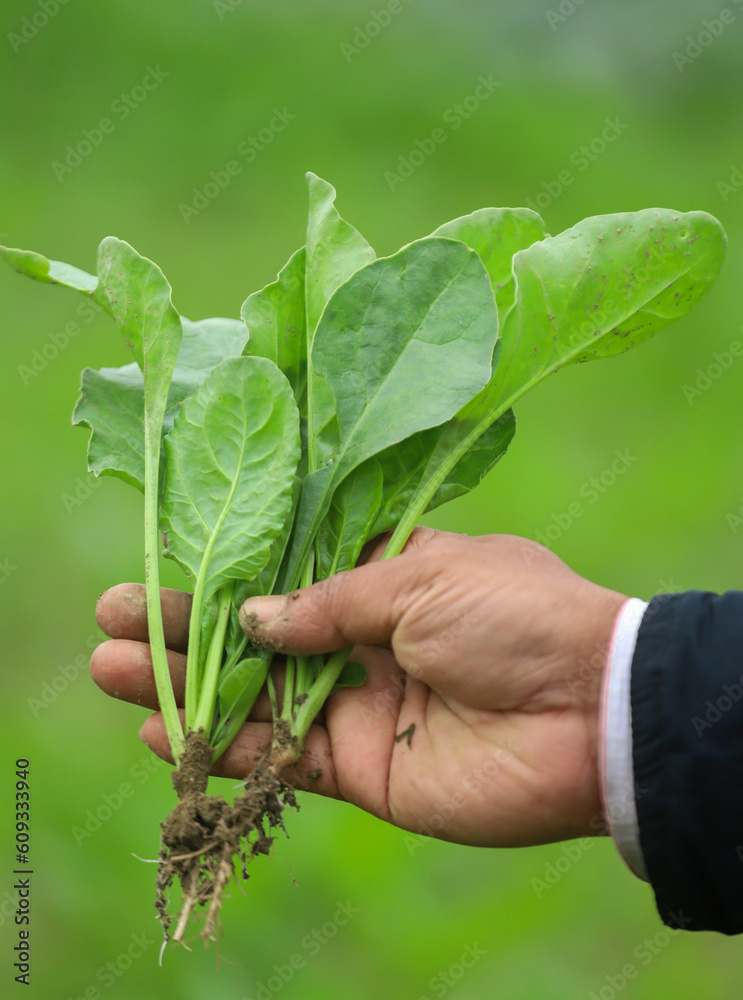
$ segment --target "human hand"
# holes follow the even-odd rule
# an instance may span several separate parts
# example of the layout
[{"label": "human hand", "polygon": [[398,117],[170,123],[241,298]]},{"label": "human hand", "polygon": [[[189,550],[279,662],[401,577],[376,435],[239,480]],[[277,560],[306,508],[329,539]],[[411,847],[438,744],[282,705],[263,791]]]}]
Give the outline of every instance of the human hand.
[{"label": "human hand", "polygon": [[[290,595],[250,599],[240,617],[252,641],[295,655],[328,652],[355,643],[352,657],[367,666],[366,684],[336,692],[307,736],[305,756],[283,775],[287,783],[345,800],[405,829],[471,845],[512,846],[542,843],[596,833],[601,810],[598,773],[599,694],[605,657],[615,617],[626,598],[579,577],[547,549],[522,538],[500,535],[470,537],[418,528],[402,555],[383,563],[373,556],[368,563]],[[157,701],[149,653],[144,595],[141,585],[123,584],[103,594],[96,609],[99,625],[113,638],[96,649],[90,663],[94,679],[107,693],[155,709]],[[214,773],[243,779],[270,741],[270,706],[264,693],[235,740],[215,766]],[[190,594],[163,590],[162,599],[168,658],[177,698],[182,703]],[[147,719],[139,735],[160,757],[172,759],[159,712]]]}]

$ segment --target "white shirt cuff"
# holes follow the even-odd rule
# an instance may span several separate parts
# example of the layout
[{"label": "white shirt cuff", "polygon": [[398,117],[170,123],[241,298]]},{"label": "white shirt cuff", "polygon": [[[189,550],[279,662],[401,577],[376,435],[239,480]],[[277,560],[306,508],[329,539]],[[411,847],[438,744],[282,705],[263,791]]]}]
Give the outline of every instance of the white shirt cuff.
[{"label": "white shirt cuff", "polygon": [[609,829],[620,854],[631,871],[641,879],[648,880],[639,840],[639,830],[635,798],[632,723],[630,692],[631,668],[639,627],[648,604],[633,597],[625,602],[616,619],[607,657],[607,663],[603,683],[601,716],[600,769],[602,798]]}]

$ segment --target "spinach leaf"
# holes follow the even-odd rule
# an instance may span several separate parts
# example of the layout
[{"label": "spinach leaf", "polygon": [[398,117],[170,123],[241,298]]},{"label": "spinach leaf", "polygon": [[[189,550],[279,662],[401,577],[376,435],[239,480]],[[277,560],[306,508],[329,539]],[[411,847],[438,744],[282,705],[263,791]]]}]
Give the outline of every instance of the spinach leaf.
[{"label": "spinach leaf", "polygon": [[310,342],[326,304],[335,290],[357,270],[375,259],[376,253],[358,231],[341,217],[335,208],[336,191],[334,187],[309,171],[306,175],[309,193],[309,212],[306,249],[306,289],[305,293],[307,326]]},{"label": "spinach leaf", "polygon": [[723,229],[715,219],[703,212],[684,213],[657,209],[587,219],[556,237],[550,237],[514,254],[515,303],[505,318],[500,340],[500,356],[492,381],[445,426],[418,487],[388,549],[391,554],[401,550],[414,525],[448,475],[490,425],[519,398],[543,378],[568,364],[617,354],[630,349],[695,306],[715,282],[724,258],[726,242]]},{"label": "spinach leaf", "polygon": [[[442,434],[442,428],[436,427],[412,437],[380,454],[378,460],[382,468],[385,487],[383,500],[368,535],[373,537],[394,528],[403,516],[420,483],[424,481],[432,455]],[[513,410],[509,409],[481,434],[448,474],[445,480],[435,491],[423,514],[474,489],[505,453],[516,431],[516,422]],[[464,425],[458,423],[460,431]]]},{"label": "spinach leaf", "polygon": [[182,327],[179,315],[173,306],[171,288],[158,266],[140,255],[127,243],[109,236],[99,246],[98,265],[99,281],[97,295],[105,302],[131,348],[144,376],[144,414],[145,571],[148,626],[153,667],[159,702],[174,758],[178,760],[183,747],[182,733],[169,673],[160,602],[158,507],[160,489],[159,474],[163,422],[170,384],[182,338]]},{"label": "spinach leaf", "polygon": [[513,272],[517,290],[515,307],[509,314],[501,332],[503,352],[493,383],[499,398],[514,400],[538,381],[567,364],[620,354],[634,347],[694,307],[706,295],[717,277],[725,254],[725,235],[718,221],[704,212],[681,213],[660,209],[651,209],[638,212],[590,217],[556,237],[546,239],[514,255]]},{"label": "spinach leaf", "polygon": [[244,354],[259,356],[273,361],[288,379],[301,414],[306,408],[306,336],[305,301],[306,251],[302,248],[295,252],[279,273],[275,281],[249,296],[242,306],[241,315],[250,333],[250,339],[244,350]]},{"label": "spinach leaf", "polygon": [[355,565],[363,546],[368,538],[382,501],[383,475],[381,466],[374,457],[364,462],[344,478],[333,494],[327,514],[318,532],[317,559],[317,574],[319,578],[325,578],[339,571],[351,568]]},{"label": "spinach leaf", "polygon": [[[497,315],[490,281],[478,256],[460,242],[429,237],[409,245],[391,257],[379,259],[357,271],[337,289],[326,306],[313,341],[310,360],[311,420],[307,430],[312,439],[316,426],[323,427],[335,416],[340,439],[335,454],[322,469],[309,473],[304,483],[285,583],[289,590],[296,585],[320,523],[326,515],[334,489],[360,463],[416,432],[447,420],[490,379],[492,353],[497,333]],[[317,377],[330,391],[312,395]]]},{"label": "spinach leaf", "polygon": [[512,272],[512,261],[514,254],[545,238],[546,234],[544,222],[537,213],[525,208],[508,209],[485,208],[446,223],[430,234],[460,240],[477,252],[490,277],[496,299],[501,328],[506,315],[513,304],[515,285]]},{"label": "spinach leaf", "polygon": [[0,246],[0,255],[18,272],[43,283],[58,284],[94,297],[106,308],[108,304],[96,294],[98,286],[98,277],[68,264],[49,259],[36,252]]},{"label": "spinach leaf", "polygon": [[[91,430],[88,451],[88,468],[98,475],[113,475],[144,491],[144,376],[137,362],[117,368],[85,369],[82,375],[81,394],[73,413],[72,424],[88,426]],[[163,436],[168,433],[183,400],[187,398],[222,359],[241,355],[248,335],[244,322],[230,319],[212,318],[194,322],[181,317],[183,336],[171,382],[162,427]]]},{"label": "spinach leaf", "polygon": [[289,383],[273,364],[264,359],[239,357],[222,361],[183,404],[165,441],[167,472],[161,510],[162,526],[167,542],[166,555],[176,561],[206,597],[225,583],[237,579],[254,579],[268,563],[273,540],[280,534],[291,506],[294,475],[299,453],[298,415]]}]

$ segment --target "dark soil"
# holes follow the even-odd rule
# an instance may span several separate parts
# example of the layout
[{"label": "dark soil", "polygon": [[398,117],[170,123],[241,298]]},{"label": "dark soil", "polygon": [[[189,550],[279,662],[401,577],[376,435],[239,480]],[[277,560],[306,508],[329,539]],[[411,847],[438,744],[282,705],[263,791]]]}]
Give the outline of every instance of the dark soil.
[{"label": "dark soil", "polygon": [[[240,858],[242,878],[248,878],[247,862],[258,854],[268,854],[273,841],[272,830],[284,827],[282,814],[286,805],[297,806],[294,790],[281,780],[283,770],[297,761],[300,749],[286,727],[274,732],[273,742],[246,780],[243,793],[230,805],[222,796],[207,796],[206,790],[211,762],[211,751],[201,731],[189,734],[180,765],[171,776],[180,801],[162,826],[156,906],[167,940],[182,941],[191,915],[196,907],[208,907],[201,935],[205,940],[214,938],[224,889],[235,870],[235,860]],[[170,933],[173,916],[168,913],[169,890],[177,876],[182,888],[181,907],[175,931]]]}]

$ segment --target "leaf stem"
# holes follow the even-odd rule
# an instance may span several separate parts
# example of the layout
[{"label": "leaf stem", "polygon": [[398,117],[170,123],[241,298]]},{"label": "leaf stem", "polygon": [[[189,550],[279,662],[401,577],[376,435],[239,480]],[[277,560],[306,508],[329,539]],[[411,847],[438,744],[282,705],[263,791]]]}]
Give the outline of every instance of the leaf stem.
[{"label": "leaf stem", "polygon": [[295,657],[291,656],[287,656],[286,662],[285,686],[284,690],[283,707],[281,715],[282,720],[292,723],[293,713],[295,689]]},{"label": "leaf stem", "polygon": [[297,714],[291,729],[302,745],[314,719],[330,694],[350,655],[353,646],[350,645],[333,653],[328,660],[309,690],[307,697]]},{"label": "leaf stem", "polygon": [[272,717],[274,721],[278,721],[279,717],[279,709],[276,689],[271,670],[269,668],[266,678],[266,685],[269,696],[272,712]]},{"label": "leaf stem", "polygon": [[222,664],[225,636],[232,604],[234,584],[230,582],[222,587],[219,593],[218,616],[211,637],[205,667],[201,691],[197,710],[193,722],[188,728],[196,731],[202,728],[207,737],[211,727],[216,699],[220,669]]},{"label": "leaf stem", "polygon": [[385,560],[400,554],[414,529],[437,491],[451,471],[482,435],[512,404],[514,395],[504,403],[499,405],[476,424],[468,435],[460,440],[459,444],[449,452],[434,474],[419,485],[380,559]]},{"label": "leaf stem", "polygon": [[174,760],[177,766],[185,744],[168,665],[161,608],[159,566],[160,539],[158,517],[160,438],[160,423],[156,427],[150,426],[157,421],[145,421],[145,571],[147,618],[152,664],[159,704]]},{"label": "leaf stem", "polygon": [[[294,690],[294,700],[308,690],[314,678],[310,659],[305,656],[298,656],[296,660]],[[304,588],[312,585],[314,581],[315,557],[314,549],[311,549],[308,555],[301,578],[300,587]]]},{"label": "leaf stem", "polygon": [[[253,688],[254,696],[244,706],[240,713],[230,718],[228,725],[219,727],[216,734],[211,737],[214,747],[212,755],[212,762],[216,761],[224,752],[234,739],[250,713],[264,683],[269,684],[269,695],[273,687],[272,709],[275,701],[275,688],[270,680],[270,665],[273,654],[267,652],[264,662],[264,667],[254,675],[250,682]],[[273,718],[277,718],[276,713]]]}]

